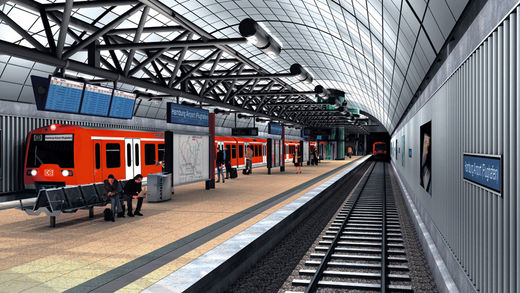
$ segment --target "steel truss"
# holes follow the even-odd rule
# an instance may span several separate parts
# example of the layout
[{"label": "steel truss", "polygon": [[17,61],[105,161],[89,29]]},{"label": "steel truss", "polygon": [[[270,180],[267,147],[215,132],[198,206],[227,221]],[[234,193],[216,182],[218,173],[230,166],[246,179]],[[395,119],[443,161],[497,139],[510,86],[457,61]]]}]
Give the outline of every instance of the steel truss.
[{"label": "steel truss", "polygon": [[[186,19],[158,0],[109,0],[79,1],[67,0],[63,3],[42,4],[33,0],[10,0],[11,3],[22,6],[40,16],[47,42],[44,44],[22,29],[16,22],[24,20],[11,19],[8,15],[0,12],[0,19],[27,41],[32,47],[23,46],[18,42],[13,43],[0,40],[0,53],[6,54],[56,67],[56,73],[68,70],[93,76],[94,83],[123,83],[159,92],[158,98],[169,96],[186,98],[204,104],[221,107],[259,117],[265,117],[285,123],[307,127],[317,122],[311,120],[323,114],[315,111],[313,115],[302,115],[291,111],[319,108],[310,97],[315,92],[299,92],[280,78],[294,76],[288,73],[270,73],[233,49],[228,45],[245,43],[245,38],[217,39]],[[102,13],[90,23],[77,17],[72,13],[90,8],[103,9]],[[143,35],[152,33],[171,33],[169,41],[143,41]],[[167,26],[146,25],[151,16],[159,14],[171,21]],[[101,24],[105,17],[116,8],[126,7],[126,11],[106,23]],[[87,63],[75,61],[74,57],[86,51],[88,58]],[[130,20],[137,17],[140,21],[133,27],[129,28]],[[75,40],[72,44],[64,44],[69,39]]]}]

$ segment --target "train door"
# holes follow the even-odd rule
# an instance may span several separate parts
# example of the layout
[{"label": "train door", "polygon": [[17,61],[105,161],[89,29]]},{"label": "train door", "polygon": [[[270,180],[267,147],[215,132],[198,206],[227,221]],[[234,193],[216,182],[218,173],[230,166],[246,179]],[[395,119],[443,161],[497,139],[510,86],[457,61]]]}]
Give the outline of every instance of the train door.
[{"label": "train door", "polygon": [[101,147],[102,145],[101,140],[93,140],[94,151],[93,174],[93,182],[97,183],[98,182],[103,182],[104,178],[103,173],[103,168],[101,168],[102,164],[101,163],[102,156],[101,155]]},{"label": "train door", "polygon": [[140,147],[140,139],[125,138],[125,162],[126,180],[131,179],[135,176],[141,173],[141,161],[140,154],[141,156]]}]

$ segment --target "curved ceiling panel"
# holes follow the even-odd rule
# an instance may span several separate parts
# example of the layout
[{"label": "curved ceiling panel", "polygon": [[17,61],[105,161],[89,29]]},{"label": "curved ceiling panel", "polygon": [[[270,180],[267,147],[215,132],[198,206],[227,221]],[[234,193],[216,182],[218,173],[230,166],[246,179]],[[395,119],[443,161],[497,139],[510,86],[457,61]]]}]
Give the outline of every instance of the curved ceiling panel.
[{"label": "curved ceiling panel", "polygon": [[389,131],[393,130],[444,43],[468,1],[464,0],[337,0],[227,1],[193,0],[180,2],[171,0],[162,0],[171,8],[216,37],[238,37],[237,25],[243,19],[249,17],[263,24],[283,45],[283,50],[279,57],[272,59],[250,45],[234,45],[233,47],[256,63],[272,73],[287,71],[291,64],[300,63],[312,72],[315,78],[313,84],[298,83],[288,77],[285,81],[300,90],[309,91],[317,84],[346,91],[350,102],[376,117]]}]

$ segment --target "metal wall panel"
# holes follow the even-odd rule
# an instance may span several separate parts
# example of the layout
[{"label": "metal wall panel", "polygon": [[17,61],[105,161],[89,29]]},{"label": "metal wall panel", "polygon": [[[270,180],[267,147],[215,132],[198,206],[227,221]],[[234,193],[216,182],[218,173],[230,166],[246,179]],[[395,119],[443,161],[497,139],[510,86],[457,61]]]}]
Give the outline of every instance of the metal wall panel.
[{"label": "metal wall panel", "polygon": [[[414,158],[406,158],[403,167],[401,154],[391,153],[393,163],[402,177],[412,189],[414,202],[434,224],[429,233],[440,233],[444,246],[450,251],[475,289],[482,292],[519,292],[520,270],[520,227],[519,223],[520,201],[517,197],[520,192],[520,117],[520,106],[518,86],[520,82],[520,24],[517,7],[497,28],[461,65],[421,109],[393,134],[392,140],[397,139],[401,146],[401,136],[406,136],[403,152],[412,147]],[[502,155],[503,185],[501,196],[463,180],[462,158],[464,152]],[[432,120],[432,196],[419,185],[420,126]]]}]

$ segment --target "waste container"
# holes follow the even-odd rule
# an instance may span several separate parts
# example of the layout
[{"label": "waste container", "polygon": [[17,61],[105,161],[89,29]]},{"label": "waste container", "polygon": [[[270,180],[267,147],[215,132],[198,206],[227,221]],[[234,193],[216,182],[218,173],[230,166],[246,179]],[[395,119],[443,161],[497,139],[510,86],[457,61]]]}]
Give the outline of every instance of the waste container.
[{"label": "waste container", "polygon": [[170,200],[172,195],[172,174],[152,173],[153,174],[148,174],[147,179],[147,192],[148,190],[147,201],[150,202],[158,202],[163,201]]}]

